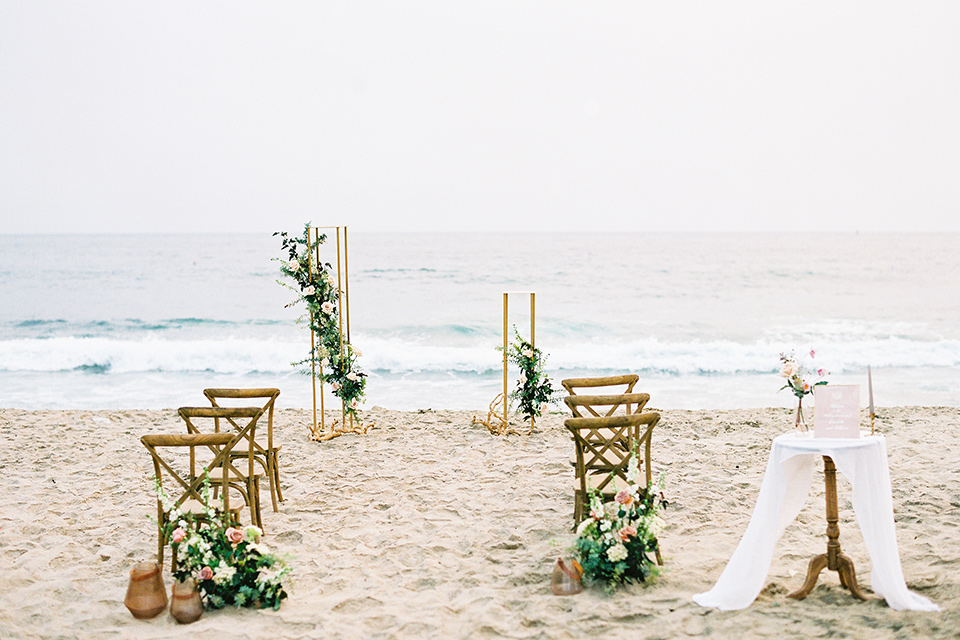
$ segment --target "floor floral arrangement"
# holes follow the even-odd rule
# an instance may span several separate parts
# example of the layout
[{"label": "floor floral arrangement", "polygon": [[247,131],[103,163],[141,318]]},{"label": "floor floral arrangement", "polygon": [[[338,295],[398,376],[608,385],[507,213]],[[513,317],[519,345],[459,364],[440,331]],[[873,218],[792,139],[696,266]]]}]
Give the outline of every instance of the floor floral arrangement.
[{"label": "floor floral arrangement", "polygon": [[665,504],[662,491],[664,483],[662,475],[657,486],[646,488],[637,486],[638,467],[635,454],[630,461],[628,471],[628,487],[619,491],[614,500],[605,504],[598,493],[591,496],[589,515],[578,526],[572,552],[582,567],[586,580],[604,585],[609,594],[625,583],[644,582],[655,577],[659,571],[655,558],[658,547],[657,537],[664,524],[660,514]]},{"label": "floor floral arrangement", "polygon": [[[292,570],[287,560],[273,553],[260,541],[262,533],[256,526],[238,527],[224,521],[223,516],[208,506],[201,515],[183,513],[157,484],[156,490],[167,517],[163,530],[177,559],[177,568],[172,574],[178,582],[190,577],[195,580],[208,608],[218,609],[229,606],[278,609],[287,595],[281,582]],[[201,495],[205,504],[211,504],[209,479],[205,477]]]}]

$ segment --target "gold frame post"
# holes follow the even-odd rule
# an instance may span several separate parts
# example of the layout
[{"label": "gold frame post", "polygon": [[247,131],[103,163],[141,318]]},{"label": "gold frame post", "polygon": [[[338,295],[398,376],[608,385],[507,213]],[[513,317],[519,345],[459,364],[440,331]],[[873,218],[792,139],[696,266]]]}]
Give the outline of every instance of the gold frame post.
[{"label": "gold frame post", "polygon": [[[513,294],[530,296],[530,345],[535,348],[535,292],[508,291],[503,293],[503,390],[489,405],[487,419],[483,420],[474,415],[471,424],[484,424],[493,435],[504,435],[521,433],[509,426],[508,413],[508,357],[510,345],[509,334],[509,296]],[[535,425],[535,418],[531,417],[528,435],[533,432]],[[502,415],[498,415],[501,409],[500,402],[502,402]]]},{"label": "gold frame post", "polygon": [[[319,238],[321,229],[335,231],[336,241],[336,262],[338,303],[338,326],[341,354],[345,344],[350,345],[350,325],[349,278],[347,236],[347,226],[323,226],[319,227],[309,226],[308,241],[312,243]],[[327,430],[325,419],[325,396],[322,380],[320,384],[320,420],[318,426],[317,415],[317,382],[315,358],[317,346],[314,333],[311,329],[311,368],[313,391],[313,424],[311,428],[313,440],[327,440],[347,432],[358,432],[360,427],[354,425],[353,415],[349,413],[349,429],[336,429],[337,421],[334,421]],[[319,274],[320,257],[319,242],[307,264],[312,278],[315,264]],[[345,427],[347,412],[345,401],[341,400],[341,414],[339,423]]]}]

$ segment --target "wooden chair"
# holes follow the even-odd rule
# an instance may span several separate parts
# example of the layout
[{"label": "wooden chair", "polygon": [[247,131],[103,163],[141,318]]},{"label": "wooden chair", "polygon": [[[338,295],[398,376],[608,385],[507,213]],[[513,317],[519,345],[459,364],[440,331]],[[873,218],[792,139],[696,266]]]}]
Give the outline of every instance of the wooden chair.
[{"label": "wooden chair", "polygon": [[[213,422],[212,430],[207,432],[211,435],[227,435],[244,440],[241,447],[236,445],[230,448],[226,463],[210,471],[211,484],[223,485],[223,476],[226,471],[226,484],[240,492],[250,510],[251,522],[263,530],[259,496],[260,473],[256,471],[255,463],[256,443],[255,438],[257,422],[265,412],[264,407],[180,407],[177,414],[184,420],[189,434],[202,434],[203,430],[199,427],[204,419]],[[228,420],[238,428],[225,433],[219,432],[219,420]],[[221,452],[218,446],[210,446],[211,451],[216,455]],[[246,458],[246,464],[238,467],[234,462],[239,462],[242,458]],[[247,420],[246,424],[236,422],[241,418]]]},{"label": "wooden chair", "polygon": [[562,380],[561,384],[569,395],[577,395],[576,389],[586,389],[590,390],[592,395],[604,395],[595,393],[596,389],[606,387],[625,387],[622,389],[611,389],[610,391],[615,393],[628,394],[633,393],[633,388],[640,378],[634,374],[625,374],[613,376],[584,378],[574,378]]},{"label": "wooden chair", "polygon": [[[642,457],[638,462],[638,469],[642,470],[643,486],[649,488],[652,482],[651,455],[652,431],[661,418],[658,412],[637,412],[633,414],[598,417],[576,417],[567,419],[564,424],[573,436],[575,448],[575,469],[576,479],[574,513],[575,525],[582,521],[592,492],[598,491],[605,502],[613,500],[618,490],[628,486],[627,475],[630,460],[636,450]],[[659,550],[656,559],[662,564]],[[612,399],[618,396],[605,396]]]},{"label": "wooden chair", "polygon": [[[217,505],[205,503],[201,491],[204,474],[210,474],[228,464],[234,447],[241,441],[241,434],[149,434],[141,437],[141,443],[146,447],[152,458],[156,480],[161,490],[165,492],[182,512],[200,516],[206,514],[206,507],[217,509]],[[158,562],[162,567],[164,548],[167,542],[164,531],[170,516],[158,495],[157,501],[158,545]],[[228,514],[236,521],[240,507],[236,509],[231,509],[229,487],[227,483],[228,475],[220,472],[221,513]],[[173,554],[172,570],[176,570],[176,554]],[[210,457],[209,462],[199,463],[200,457]],[[183,493],[174,499],[173,489]],[[183,455],[188,455],[188,463],[183,462]],[[210,450],[217,452],[211,457]]]},{"label": "wooden chair", "polygon": [[609,417],[613,415],[622,407],[624,415],[628,415],[641,412],[650,398],[649,394],[643,393],[626,393],[618,395],[589,396],[585,395],[571,395],[564,398],[564,402],[572,412],[574,417]]},{"label": "wooden chair", "polygon": [[[226,402],[256,399],[266,400],[263,405],[267,419],[266,430],[266,438],[254,443],[255,448],[254,459],[263,469],[267,477],[271,494],[272,505],[274,512],[278,511],[278,501],[283,503],[283,499],[279,477],[279,453],[282,446],[274,442],[273,427],[273,419],[275,402],[280,393],[279,389],[271,388],[229,389],[209,388],[203,392],[214,407],[219,407]],[[232,418],[226,418],[236,430],[239,426]],[[220,431],[219,418],[216,422],[216,430]],[[263,434],[265,429],[261,428],[259,433]],[[243,455],[241,451],[233,455]]]}]

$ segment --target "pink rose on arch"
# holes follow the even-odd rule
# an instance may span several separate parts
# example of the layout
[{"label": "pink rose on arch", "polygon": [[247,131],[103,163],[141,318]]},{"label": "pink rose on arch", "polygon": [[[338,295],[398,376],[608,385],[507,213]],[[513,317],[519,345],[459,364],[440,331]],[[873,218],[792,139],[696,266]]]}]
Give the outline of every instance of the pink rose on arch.
[{"label": "pink rose on arch", "polygon": [[334,309],[334,305],[331,301],[326,301],[321,304],[321,308],[323,312],[327,314],[331,313]]},{"label": "pink rose on arch", "polygon": [[626,541],[637,534],[637,531],[635,527],[628,525],[619,530],[618,534],[621,540]]},{"label": "pink rose on arch", "polygon": [[225,534],[228,540],[234,545],[239,544],[244,538],[243,532],[238,529],[233,527],[226,528]]},{"label": "pink rose on arch", "polygon": [[182,541],[186,537],[187,533],[183,528],[179,527],[172,532],[171,537],[171,542],[176,544]]},{"label": "pink rose on arch", "polygon": [[202,581],[209,580],[213,579],[213,570],[208,566],[204,566],[200,571],[198,575],[198,580]]},{"label": "pink rose on arch", "polygon": [[630,492],[626,489],[622,489],[616,494],[615,498],[616,502],[622,505],[626,506],[630,506],[633,502],[633,497]]}]

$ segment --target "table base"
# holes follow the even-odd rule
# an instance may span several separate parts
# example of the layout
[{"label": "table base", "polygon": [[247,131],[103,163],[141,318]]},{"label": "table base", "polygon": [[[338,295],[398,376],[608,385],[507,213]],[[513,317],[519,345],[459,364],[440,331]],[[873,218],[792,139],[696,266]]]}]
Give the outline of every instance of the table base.
[{"label": "table base", "polygon": [[810,562],[805,582],[801,588],[787,596],[796,599],[804,599],[812,590],[824,568],[838,572],[841,585],[847,588],[853,596],[861,600],[868,600],[867,596],[858,585],[853,561],[842,553],[839,541],[838,506],[836,484],[836,467],[830,456],[823,456],[824,466],[827,529],[827,553],[815,556]]}]

